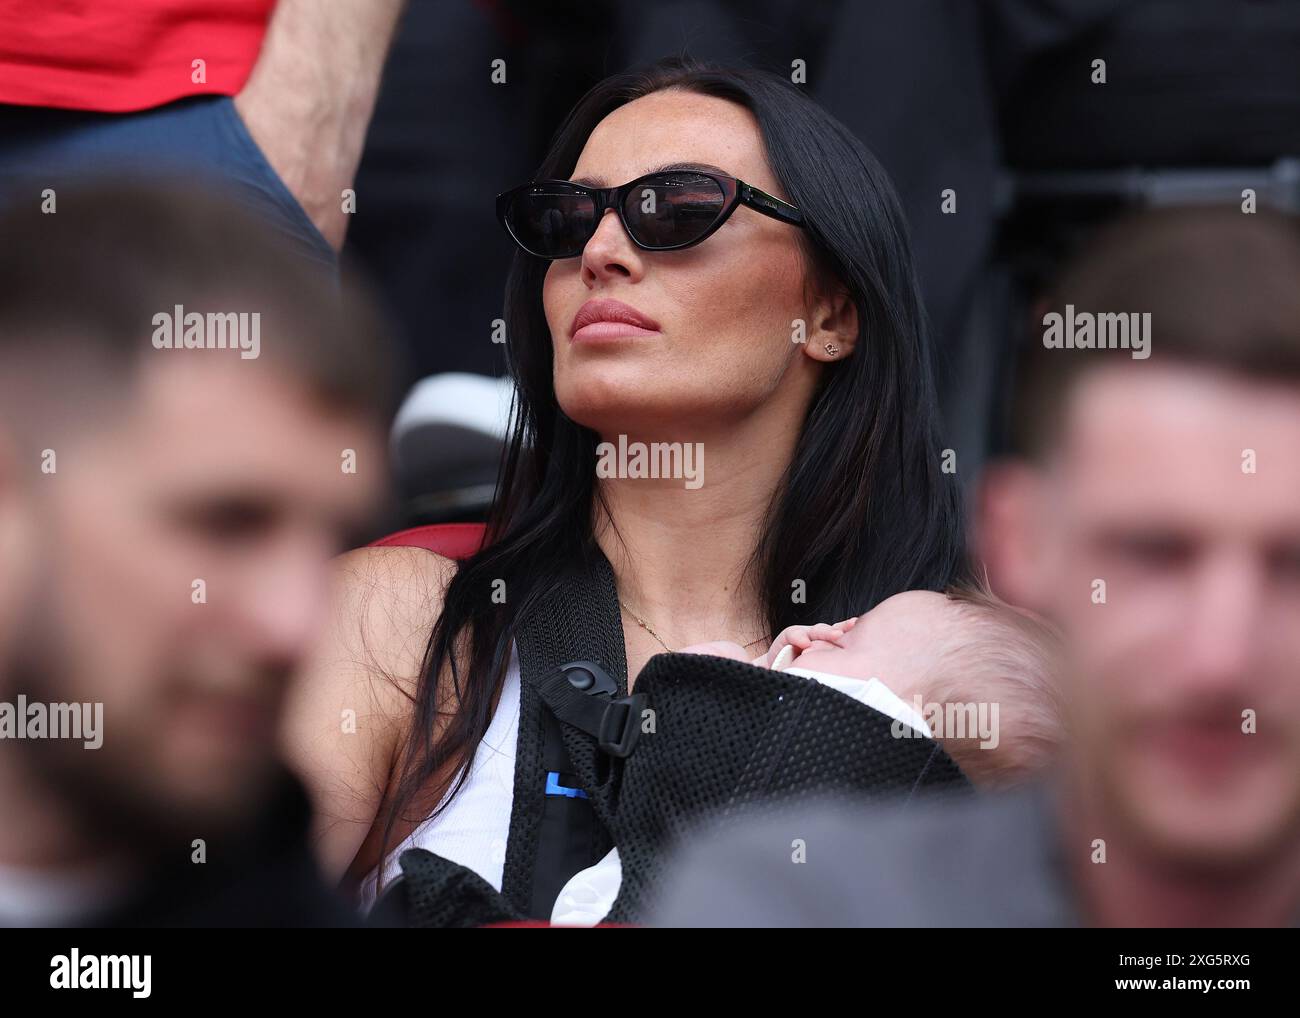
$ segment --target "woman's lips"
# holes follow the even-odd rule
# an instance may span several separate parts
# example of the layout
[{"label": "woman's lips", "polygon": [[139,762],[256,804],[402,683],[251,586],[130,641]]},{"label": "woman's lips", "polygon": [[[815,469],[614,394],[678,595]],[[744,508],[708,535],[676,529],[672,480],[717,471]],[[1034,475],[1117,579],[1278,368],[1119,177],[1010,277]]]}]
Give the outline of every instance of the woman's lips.
[{"label": "woman's lips", "polygon": [[598,321],[582,327],[572,334],[572,342],[576,343],[583,342],[604,341],[637,336],[658,335],[657,330],[648,329],[622,322]]},{"label": "woman's lips", "polygon": [[631,306],[611,298],[599,298],[586,301],[578,311],[571,325],[570,336],[572,342],[597,342],[658,334],[659,324]]}]

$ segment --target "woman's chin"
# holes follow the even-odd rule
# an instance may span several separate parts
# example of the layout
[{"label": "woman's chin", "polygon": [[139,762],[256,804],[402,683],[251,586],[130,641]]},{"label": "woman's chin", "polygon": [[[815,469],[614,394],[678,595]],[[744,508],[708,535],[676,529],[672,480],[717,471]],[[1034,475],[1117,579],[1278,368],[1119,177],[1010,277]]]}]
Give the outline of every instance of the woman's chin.
[{"label": "woman's chin", "polygon": [[662,383],[652,386],[643,380],[623,381],[584,379],[581,384],[557,386],[557,400],[564,413],[575,422],[598,432],[625,433],[632,429],[658,421],[680,420],[681,415],[690,411],[679,394],[664,389]]},{"label": "woman's chin", "polygon": [[580,400],[570,404],[562,402],[561,407],[565,414],[578,424],[609,438],[622,434],[626,435],[657,429],[663,422],[682,419],[680,410],[668,409],[648,402],[643,398],[630,397],[624,400]]}]

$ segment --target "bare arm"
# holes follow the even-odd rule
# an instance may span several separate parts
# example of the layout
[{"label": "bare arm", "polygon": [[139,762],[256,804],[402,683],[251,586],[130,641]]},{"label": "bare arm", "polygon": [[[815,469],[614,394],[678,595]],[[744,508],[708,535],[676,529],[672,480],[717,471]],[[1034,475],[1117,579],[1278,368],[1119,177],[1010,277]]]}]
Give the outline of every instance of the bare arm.
[{"label": "bare arm", "polygon": [[235,102],[255,141],[335,249],[342,247],[348,219],[341,206],[343,189],[352,187],[377,97],[384,61],[405,0],[279,0],[272,16],[259,58]]},{"label": "bare arm", "polygon": [[342,878],[374,823],[390,779],[393,762],[410,717],[410,699],[418,685],[426,642],[442,605],[443,591],[456,566],[452,561],[417,548],[367,548],[340,557],[331,628],[309,668],[293,687],[286,713],[283,742],[288,761],[306,783],[316,812],[315,839],[318,857],[329,879]]}]

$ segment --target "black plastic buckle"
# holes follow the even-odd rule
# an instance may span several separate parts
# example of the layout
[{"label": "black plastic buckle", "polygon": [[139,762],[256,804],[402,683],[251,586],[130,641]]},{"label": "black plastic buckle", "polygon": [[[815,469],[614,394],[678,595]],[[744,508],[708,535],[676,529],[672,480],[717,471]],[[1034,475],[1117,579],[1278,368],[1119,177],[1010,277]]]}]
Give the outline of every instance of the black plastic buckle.
[{"label": "black plastic buckle", "polygon": [[645,701],[644,694],[634,694],[627,697],[611,700],[607,706],[601,719],[598,743],[601,750],[615,757],[626,758],[632,752],[640,732],[640,719]]},{"label": "black plastic buckle", "polygon": [[616,694],[618,685],[598,663],[590,661],[576,661],[561,665],[560,667],[566,678],[574,688],[589,694]]}]

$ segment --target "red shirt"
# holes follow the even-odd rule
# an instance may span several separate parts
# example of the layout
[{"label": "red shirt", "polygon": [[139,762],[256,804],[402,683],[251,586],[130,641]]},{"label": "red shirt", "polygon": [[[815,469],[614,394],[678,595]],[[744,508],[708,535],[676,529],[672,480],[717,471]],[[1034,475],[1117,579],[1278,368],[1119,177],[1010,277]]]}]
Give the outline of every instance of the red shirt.
[{"label": "red shirt", "polygon": [[[112,112],[139,111],[195,94],[235,94],[243,85],[256,61],[275,0],[31,0],[0,3],[0,103]],[[193,62],[204,61],[200,74]]]}]

